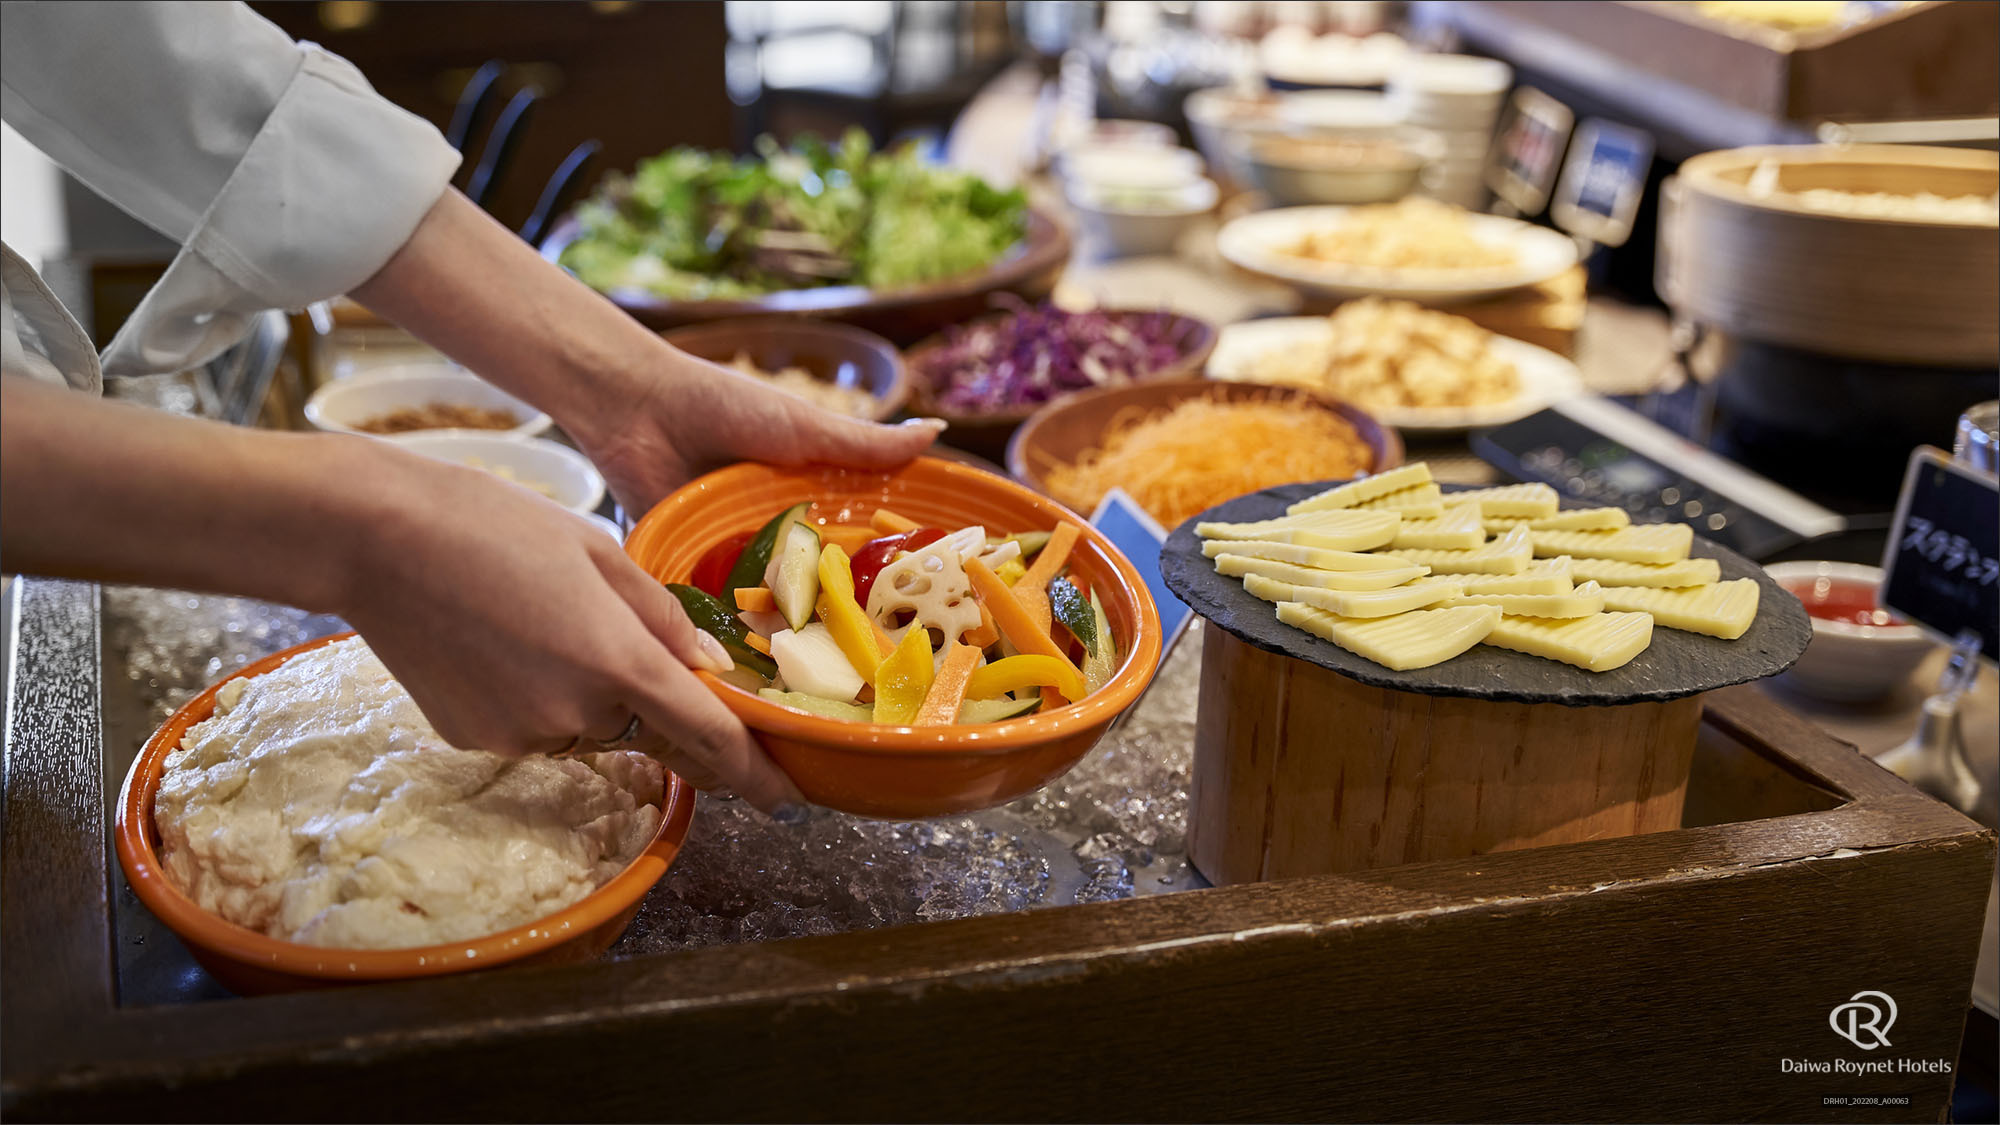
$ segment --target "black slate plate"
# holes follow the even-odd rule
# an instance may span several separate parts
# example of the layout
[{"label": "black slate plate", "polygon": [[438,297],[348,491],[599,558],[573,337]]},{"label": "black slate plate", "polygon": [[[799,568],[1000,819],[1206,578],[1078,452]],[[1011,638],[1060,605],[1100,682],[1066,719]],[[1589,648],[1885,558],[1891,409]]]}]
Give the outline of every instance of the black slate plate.
[{"label": "black slate plate", "polygon": [[[1810,621],[1801,603],[1748,559],[1697,536],[1690,554],[1718,559],[1723,580],[1752,577],[1762,586],[1757,619],[1742,637],[1729,641],[1656,626],[1648,649],[1623,667],[1603,673],[1483,645],[1433,667],[1403,672],[1390,670],[1277,620],[1273,605],[1249,594],[1239,580],[1217,574],[1193,530],[1202,521],[1246,522],[1282,516],[1287,505],[1340,482],[1284,485],[1230,500],[1183,523],[1171,533],[1162,549],[1161,572],[1168,587],[1202,617],[1256,648],[1313,663],[1377,688],[1511,702],[1606,706],[1670,700],[1774,675],[1798,661],[1811,637]],[[1446,484],[1446,492],[1467,487]]]}]

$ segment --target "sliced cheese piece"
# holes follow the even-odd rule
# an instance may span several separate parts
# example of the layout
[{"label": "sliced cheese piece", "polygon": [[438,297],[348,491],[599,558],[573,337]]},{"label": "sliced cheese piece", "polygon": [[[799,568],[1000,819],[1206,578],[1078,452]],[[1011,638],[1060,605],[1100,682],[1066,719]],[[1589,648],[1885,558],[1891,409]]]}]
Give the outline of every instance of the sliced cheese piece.
[{"label": "sliced cheese piece", "polygon": [[1495,607],[1473,606],[1444,609],[1422,609],[1381,618],[1347,618],[1298,602],[1281,602],[1276,609],[1279,620],[1322,637],[1348,651],[1389,668],[1400,671],[1428,667],[1462,654],[1483,639],[1503,617]]},{"label": "sliced cheese piece", "polygon": [[1531,531],[1546,530],[1613,530],[1631,525],[1629,515],[1623,508],[1598,508],[1559,510],[1555,515],[1539,518],[1496,518],[1483,520],[1485,530],[1495,534],[1503,533],[1515,526],[1525,524]]},{"label": "sliced cheese piece", "polygon": [[1354,505],[1354,510],[1398,511],[1406,520],[1417,519],[1432,519],[1442,516],[1445,510],[1443,494],[1435,483],[1427,483],[1411,488],[1404,489]]},{"label": "sliced cheese piece", "polygon": [[1399,490],[1429,482],[1433,479],[1426,462],[1416,462],[1369,476],[1365,476],[1294,503],[1287,508],[1289,514],[1348,508]]},{"label": "sliced cheese piece", "polygon": [[1567,593],[1543,594],[1526,593],[1506,594],[1462,594],[1445,605],[1484,604],[1498,606],[1505,615],[1558,619],[1585,617],[1604,611],[1607,600],[1602,588],[1595,583],[1587,582]]},{"label": "sliced cheese piece", "polygon": [[1654,621],[1649,614],[1629,612],[1605,612],[1586,617],[1563,619],[1503,616],[1482,640],[1485,644],[1569,664],[1597,673],[1626,665],[1649,645]]},{"label": "sliced cheese piece", "polygon": [[1486,537],[1476,508],[1468,505],[1445,508],[1441,517],[1430,519],[1413,519],[1408,512],[1390,543],[1391,548],[1466,550],[1483,546]]},{"label": "sliced cheese piece", "polygon": [[1500,487],[1456,492],[1449,497],[1454,504],[1471,503],[1478,505],[1483,518],[1543,518],[1555,515],[1559,507],[1557,492],[1548,485],[1536,482],[1530,482]]},{"label": "sliced cheese piece", "polygon": [[1408,565],[1395,557],[1342,550],[1333,550],[1292,543],[1261,540],[1209,540],[1202,545],[1205,557],[1214,558],[1222,554],[1234,554],[1252,558],[1265,559],[1325,570],[1370,570],[1399,568]]},{"label": "sliced cheese piece", "polygon": [[1427,566],[1439,574],[1517,574],[1525,570],[1532,557],[1530,533],[1524,529],[1516,529],[1477,548],[1466,550],[1413,550],[1390,547],[1379,552],[1401,558],[1413,564]]},{"label": "sliced cheese piece", "polygon": [[1505,575],[1452,575],[1453,580],[1460,582],[1465,594],[1561,594],[1570,592],[1572,588],[1570,561],[1567,556],[1557,558],[1534,560],[1520,573]]},{"label": "sliced cheese piece", "polygon": [[1760,586],[1754,578],[1747,578],[1688,588],[1615,587],[1606,591],[1604,598],[1607,608],[1649,613],[1661,626],[1733,640],[1741,637],[1755,620],[1760,600]]},{"label": "sliced cheese piece", "polygon": [[1568,554],[1573,558],[1597,558],[1655,564],[1671,563],[1687,558],[1692,542],[1692,529],[1688,524],[1664,523],[1629,527],[1610,531],[1531,531],[1534,553],[1542,558]]},{"label": "sliced cheese piece", "polygon": [[1390,543],[1401,522],[1399,513],[1342,510],[1243,523],[1205,522],[1197,525],[1196,534],[1204,539],[1244,539],[1279,542],[1337,550],[1360,551]]},{"label": "sliced cheese piece", "polygon": [[1215,557],[1216,570],[1225,576],[1238,577],[1255,574],[1290,584],[1328,590],[1377,590],[1398,586],[1429,573],[1426,568],[1416,566],[1360,571],[1340,571],[1309,568],[1283,562],[1224,553]]},{"label": "sliced cheese piece", "polygon": [[1683,587],[1711,584],[1719,581],[1720,569],[1716,559],[1693,558],[1665,564],[1654,564],[1583,558],[1572,560],[1570,568],[1573,580],[1593,580],[1606,587]]},{"label": "sliced cheese piece", "polygon": [[1267,601],[1303,603],[1344,617],[1361,618],[1383,617],[1429,606],[1453,597],[1459,589],[1456,585],[1428,580],[1381,590],[1364,591],[1328,590],[1294,585],[1257,574],[1244,575],[1244,588],[1253,595]]}]

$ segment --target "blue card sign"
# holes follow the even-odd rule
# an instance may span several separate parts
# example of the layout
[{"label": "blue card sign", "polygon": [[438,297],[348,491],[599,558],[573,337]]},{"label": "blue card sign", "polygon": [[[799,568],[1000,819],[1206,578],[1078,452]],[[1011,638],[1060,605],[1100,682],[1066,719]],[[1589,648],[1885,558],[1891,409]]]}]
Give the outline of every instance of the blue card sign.
[{"label": "blue card sign", "polygon": [[1957,462],[1941,450],[1925,446],[1912,453],[1883,561],[1881,604],[1952,644],[1968,632],[1980,639],[1980,655],[1989,661],[2000,655],[2000,517],[2000,486],[1995,477]]},{"label": "blue card sign", "polygon": [[1167,588],[1160,573],[1159,556],[1168,533],[1127,494],[1114,487],[1101,501],[1091,518],[1091,524],[1111,541],[1134,565],[1151,593],[1164,629],[1162,660],[1192,616],[1192,610]]}]

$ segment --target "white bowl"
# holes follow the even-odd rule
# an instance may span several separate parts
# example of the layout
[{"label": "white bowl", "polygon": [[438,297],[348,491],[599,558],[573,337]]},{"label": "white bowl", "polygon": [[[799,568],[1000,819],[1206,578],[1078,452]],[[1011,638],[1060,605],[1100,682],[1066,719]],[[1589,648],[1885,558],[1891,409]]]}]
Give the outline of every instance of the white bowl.
[{"label": "white bowl", "polygon": [[1391,133],[1404,123],[1404,109],[1381,93],[1335,90],[1314,90],[1283,93],[1278,98],[1277,116],[1283,123],[1294,128],[1337,131],[1358,135]]},{"label": "white bowl", "polygon": [[1073,184],[1067,194],[1080,228],[1088,241],[1097,243],[1114,256],[1172,253],[1179,238],[1199,217],[1215,208],[1220,192],[1214,181],[1205,178],[1173,189],[1142,189]]},{"label": "white bowl", "polygon": [[477,430],[433,430],[389,435],[384,438],[424,456],[483,469],[545,494],[559,505],[581,514],[590,514],[604,500],[605,481],[588,459],[566,446],[541,438]]},{"label": "white bowl", "polygon": [[1248,183],[1248,170],[1243,161],[1243,139],[1281,131],[1286,127],[1278,117],[1274,100],[1242,94],[1228,87],[1216,87],[1192,92],[1185,101],[1184,110],[1197,148],[1210,167],[1237,183]]},{"label": "white bowl", "polygon": [[381,367],[327,383],[314,392],[304,408],[308,421],[319,430],[349,433],[366,433],[358,425],[393,411],[443,403],[509,411],[521,421],[509,431],[473,431],[527,435],[541,434],[551,426],[551,418],[531,405],[463,369],[440,364]]},{"label": "white bowl", "polygon": [[[1778,679],[1801,693],[1824,699],[1854,703],[1882,697],[1904,683],[1936,643],[1913,624],[1857,625],[1812,617],[1813,637],[1803,657]],[[1823,561],[1773,563],[1764,569],[1782,585],[1797,585],[1821,580],[1856,583],[1872,588],[1879,587],[1883,572],[1875,566]]]},{"label": "white bowl", "polygon": [[1066,184],[1108,188],[1172,188],[1191,184],[1201,179],[1205,165],[1200,155],[1186,148],[1152,145],[1119,144],[1115,145],[1086,145],[1064,150],[1058,161],[1058,169]]},{"label": "white bowl", "polygon": [[625,537],[625,531],[620,525],[608,518],[590,511],[582,514],[584,519],[608,535],[615,541],[622,544]]},{"label": "white bowl", "polygon": [[1429,100],[1461,100],[1480,103],[1498,100],[1512,85],[1513,73],[1508,64],[1499,60],[1475,56],[1438,54],[1407,56],[1388,80],[1392,90],[1405,90]]}]

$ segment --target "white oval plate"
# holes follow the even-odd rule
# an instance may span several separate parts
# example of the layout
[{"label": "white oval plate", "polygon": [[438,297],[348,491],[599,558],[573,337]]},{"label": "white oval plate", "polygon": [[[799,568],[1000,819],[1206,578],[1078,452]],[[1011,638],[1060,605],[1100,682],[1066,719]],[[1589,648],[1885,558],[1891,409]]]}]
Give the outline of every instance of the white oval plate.
[{"label": "white oval plate", "polygon": [[[1355,403],[1382,422],[1404,431],[1452,432],[1500,425],[1536,412],[1552,402],[1586,393],[1577,365],[1552,351],[1499,334],[1489,334],[1492,351],[1516,368],[1521,382],[1521,392],[1507,401],[1467,407],[1393,407]],[[1211,379],[1254,383],[1257,358],[1271,351],[1324,341],[1331,329],[1327,317],[1283,317],[1242,322],[1222,327],[1206,368]]]},{"label": "white oval plate", "polygon": [[1471,300],[1546,281],[1577,263],[1577,246],[1563,233],[1516,220],[1475,213],[1465,215],[1475,237],[1486,244],[1512,247],[1518,260],[1510,266],[1474,269],[1378,269],[1314,261],[1288,254],[1284,249],[1299,244],[1309,233],[1338,227],[1352,207],[1330,205],[1284,208],[1245,215],[1227,223],[1217,234],[1217,248],[1223,258],[1245,270],[1323,294],[1340,297],[1382,295],[1435,303]]}]

